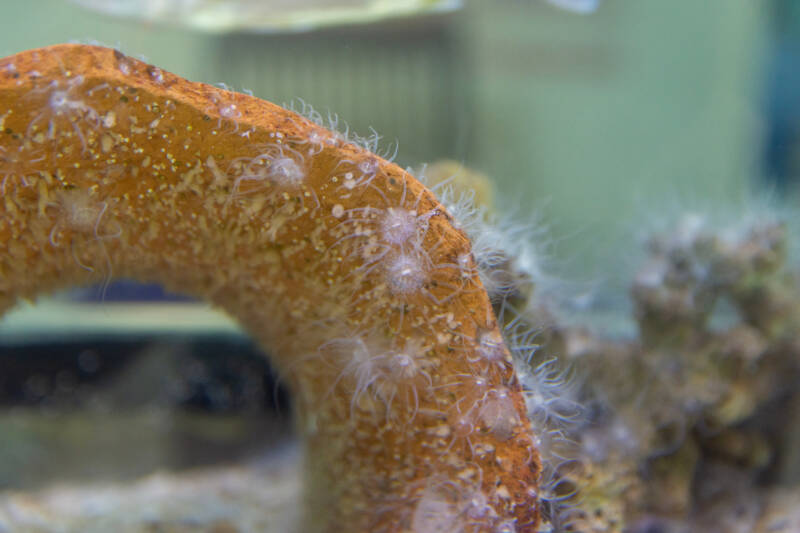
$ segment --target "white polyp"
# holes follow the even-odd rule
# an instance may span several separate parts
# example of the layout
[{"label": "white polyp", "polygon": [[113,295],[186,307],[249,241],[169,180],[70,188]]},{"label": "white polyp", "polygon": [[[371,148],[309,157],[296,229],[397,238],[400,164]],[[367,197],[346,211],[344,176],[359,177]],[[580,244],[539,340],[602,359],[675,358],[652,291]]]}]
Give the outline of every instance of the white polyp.
[{"label": "white polyp", "polygon": [[397,293],[412,293],[422,289],[428,278],[428,272],[423,260],[417,254],[409,253],[400,253],[389,258],[385,267],[385,275],[390,288]]},{"label": "white polyp", "polygon": [[336,358],[337,362],[336,366],[340,366],[341,371],[336,380],[337,384],[341,383],[351,389],[351,409],[356,409],[363,396],[381,375],[379,364],[381,357],[381,351],[374,351],[375,347],[359,336],[354,336],[350,338],[339,339],[326,344],[321,348],[321,352],[328,352]]},{"label": "white polyp", "polygon": [[416,212],[407,210],[402,208],[388,208],[381,222],[381,232],[384,240],[390,244],[401,245],[407,242],[417,233],[418,227]]},{"label": "white polyp", "polygon": [[415,507],[412,519],[412,530],[418,533],[433,533],[445,531],[458,531],[462,530],[459,518],[459,511],[446,497],[438,491],[429,489],[424,492],[422,497]]},{"label": "white polyp", "polygon": [[157,68],[153,68],[149,71],[151,76],[155,82],[160,84],[164,82],[163,74],[161,70]]},{"label": "white polyp", "polygon": [[305,173],[294,159],[287,157],[280,157],[273,160],[270,166],[270,176],[280,183],[289,186],[296,186],[302,183],[305,178]]},{"label": "white polyp", "polygon": [[555,359],[548,359],[529,369],[518,374],[523,390],[529,417],[534,422],[544,427],[563,428],[576,424],[581,420],[583,413],[583,408],[580,401],[576,396],[575,384],[571,382],[567,373],[559,368]]},{"label": "white polyp", "polygon": [[228,104],[230,105],[223,106],[219,109],[220,115],[226,118],[239,118],[242,113],[238,112],[235,104]]},{"label": "white polyp", "polygon": [[[83,101],[70,99],[70,92],[74,87],[83,83],[83,76],[77,76],[67,81],[67,87],[58,89],[52,91],[48,99],[48,104],[54,116],[66,113],[88,111],[91,113],[91,108],[85,105]],[[53,82],[49,87],[58,87],[59,83]]]},{"label": "white polyp", "polygon": [[467,414],[460,416],[453,422],[451,427],[453,434],[457,437],[467,437],[475,431],[475,427],[471,420],[471,413],[467,413]]},{"label": "white polyp", "polygon": [[321,152],[325,144],[330,144],[329,141],[330,139],[325,136],[317,131],[311,131],[307,137],[307,142],[309,146],[306,151],[307,156],[313,156]]},{"label": "white polyp", "polygon": [[412,379],[417,373],[418,369],[413,357],[405,353],[399,353],[392,356],[389,363],[390,374],[395,378],[404,379]]},{"label": "white polyp", "polygon": [[469,278],[473,276],[475,272],[472,255],[469,253],[460,253],[457,258],[457,265],[461,273],[462,277]]},{"label": "white polyp", "polygon": [[489,391],[484,399],[479,411],[479,418],[482,422],[496,438],[500,440],[508,440],[512,435],[514,426],[519,425],[519,418],[509,392],[506,388],[502,387]]},{"label": "white polyp", "polygon": [[466,513],[469,518],[476,520],[480,520],[495,512],[489,504],[487,498],[483,492],[476,490],[470,497],[466,507]]},{"label": "white polyp", "polygon": [[54,91],[51,95],[49,101],[50,106],[57,112],[58,112],[69,107],[69,100],[66,91]]},{"label": "white polyp", "polygon": [[378,169],[378,161],[373,159],[368,159],[363,161],[358,164],[358,169],[365,175],[370,175],[375,173]]},{"label": "white polyp", "polygon": [[307,138],[309,143],[317,145],[320,145],[324,143],[324,139],[322,135],[318,132],[317,131],[313,131],[311,132],[310,132]]},{"label": "white polyp", "polygon": [[503,339],[498,331],[492,330],[480,333],[478,340],[478,352],[481,359],[494,363],[500,363],[507,359],[508,356],[505,350]]},{"label": "white polyp", "polygon": [[276,144],[267,146],[265,151],[256,157],[239,159],[235,162],[243,166],[242,171],[234,183],[237,191],[242,182],[250,181],[255,182],[271,182],[282,188],[295,189],[302,185],[306,177],[306,170],[304,166],[304,159],[301,154],[289,147]]}]

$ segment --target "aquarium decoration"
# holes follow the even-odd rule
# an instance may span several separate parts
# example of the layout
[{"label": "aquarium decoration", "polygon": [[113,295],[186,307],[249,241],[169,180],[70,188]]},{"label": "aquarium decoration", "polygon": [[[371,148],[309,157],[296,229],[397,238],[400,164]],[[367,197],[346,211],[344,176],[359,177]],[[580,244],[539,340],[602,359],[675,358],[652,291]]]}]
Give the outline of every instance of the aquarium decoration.
[{"label": "aquarium decoration", "polygon": [[146,22],[176,24],[212,33],[241,32],[266,33],[307,31],[321,28],[345,25],[367,24],[400,17],[414,17],[454,11],[461,7],[462,0],[195,0],[189,1],[171,0],[70,0],[80,6],[114,16],[138,19]]},{"label": "aquarium decoration", "polygon": [[[410,173],[377,154],[377,138],[365,139],[321,127],[319,114],[306,108],[307,118],[251,96],[185,80],[111,49],[84,45],[59,45],[15,54],[0,61],[0,187],[0,308],[7,311],[19,301],[68,287],[120,278],[159,283],[172,292],[196,296],[226,310],[268,351],[291,391],[304,454],[303,531],[532,531],[540,515],[538,438],[528,417],[527,397],[514,366],[524,367],[532,350],[524,343],[509,351],[481,280],[481,265],[490,264],[491,247],[471,248],[465,225]],[[460,203],[460,215],[477,217]]]}]

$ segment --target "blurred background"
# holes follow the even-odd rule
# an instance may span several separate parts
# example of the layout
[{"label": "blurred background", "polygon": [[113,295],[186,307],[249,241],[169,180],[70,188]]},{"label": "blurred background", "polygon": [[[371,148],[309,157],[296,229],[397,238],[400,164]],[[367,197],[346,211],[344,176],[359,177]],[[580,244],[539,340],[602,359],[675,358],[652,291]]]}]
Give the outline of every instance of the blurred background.
[{"label": "blurred background", "polygon": [[[413,165],[448,157],[487,174],[521,215],[534,208],[542,213],[567,253],[610,247],[648,212],[665,203],[707,197],[721,202],[740,197],[756,180],[784,188],[798,171],[797,139],[800,36],[800,8],[790,0],[635,1],[607,0],[603,3],[561,0],[564,5],[597,7],[583,15],[541,0],[367,2],[322,0],[265,2],[241,0],[239,19],[214,12],[189,17],[191,6],[226,2],[174,2],[177,12],[164,11],[165,1],[42,0],[35,3],[2,2],[3,31],[0,54],[66,41],[97,42],[112,46],[192,80],[225,84],[277,103],[289,103],[299,98],[323,112],[334,112],[365,135],[373,128],[383,136],[385,146],[398,141],[400,164]],[[368,13],[364,4],[402,5],[399,18],[356,16],[345,11],[338,19],[312,16],[328,5],[356,6],[350,11]],[[310,5],[307,12],[274,20],[252,14],[258,4]],[[98,13],[75,4],[107,6]]]},{"label": "blurred background", "polygon": [[[498,194],[496,212],[513,211],[523,220],[537,218],[549,228],[552,259],[570,279],[603,281],[633,256],[631,239],[652,221],[697,204],[735,213],[750,195],[772,195],[791,208],[800,167],[800,6],[791,0],[615,0],[369,1],[224,2],[45,0],[26,2],[0,1],[0,55],[67,41],[94,42],[115,47],[191,80],[225,84],[277,103],[310,104],[323,113],[333,112],[359,133],[380,132],[385,148],[399,142],[398,162],[409,167],[448,158],[489,176]],[[131,478],[159,468],[182,468],[264,453],[264,441],[278,445],[290,436],[288,401],[262,356],[229,320],[202,305],[150,288],[124,283],[74,292],[34,305],[27,304],[0,321],[0,489],[37,487],[57,479]]]}]

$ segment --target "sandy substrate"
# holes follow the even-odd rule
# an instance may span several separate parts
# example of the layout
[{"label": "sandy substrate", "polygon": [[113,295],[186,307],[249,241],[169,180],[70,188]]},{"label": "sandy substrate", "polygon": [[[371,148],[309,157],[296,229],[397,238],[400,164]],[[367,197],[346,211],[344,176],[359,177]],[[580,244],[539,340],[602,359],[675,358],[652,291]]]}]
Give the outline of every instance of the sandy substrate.
[{"label": "sandy substrate", "polygon": [[296,445],[287,447],[269,455],[267,460],[229,467],[189,471],[184,473],[155,473],[133,482],[121,483],[59,484],[34,492],[0,491],[0,533],[105,533],[109,532],[130,533],[185,533],[192,532],[239,533],[250,532],[283,533],[292,531],[299,494],[299,455]]}]

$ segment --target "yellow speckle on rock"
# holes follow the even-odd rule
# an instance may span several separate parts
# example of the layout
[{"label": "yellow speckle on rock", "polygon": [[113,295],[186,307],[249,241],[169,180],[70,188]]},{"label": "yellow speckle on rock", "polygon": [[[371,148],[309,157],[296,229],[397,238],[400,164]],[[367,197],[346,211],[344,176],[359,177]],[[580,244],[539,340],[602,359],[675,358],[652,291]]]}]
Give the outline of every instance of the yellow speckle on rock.
[{"label": "yellow speckle on rock", "polygon": [[102,135],[100,140],[101,144],[101,149],[103,153],[107,153],[111,152],[111,151],[114,146],[114,141],[111,135],[106,133]]}]

